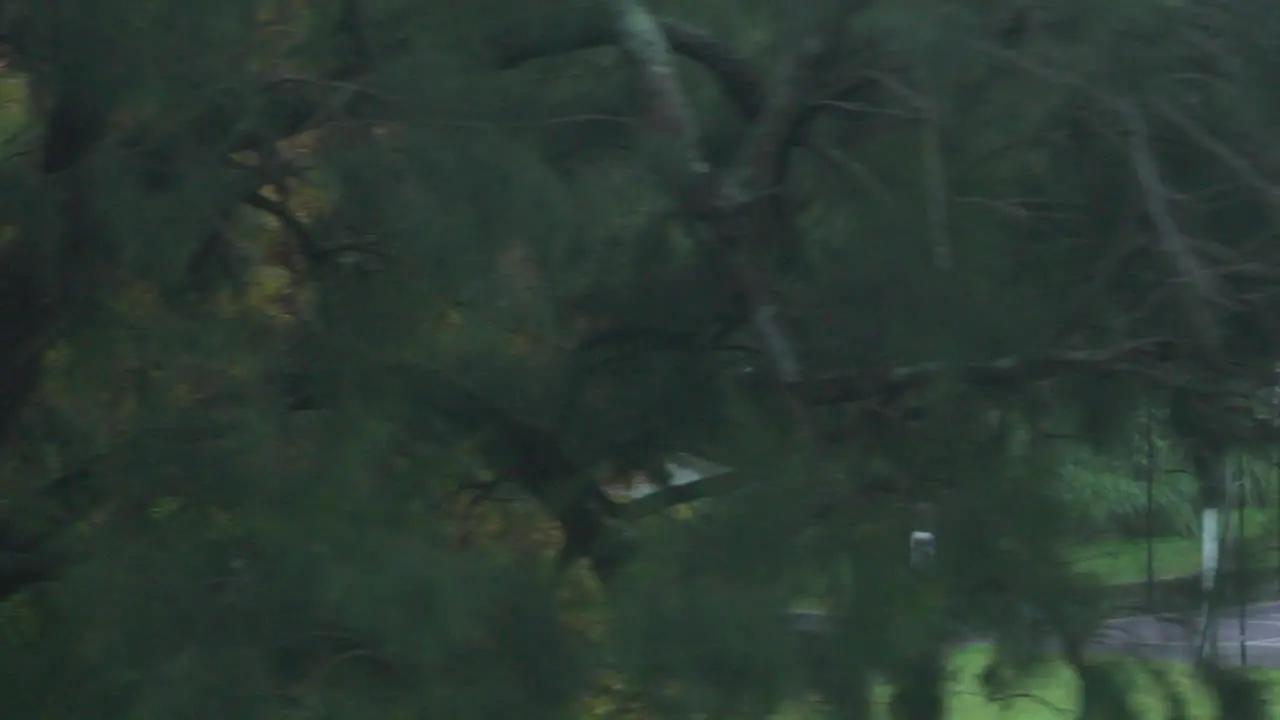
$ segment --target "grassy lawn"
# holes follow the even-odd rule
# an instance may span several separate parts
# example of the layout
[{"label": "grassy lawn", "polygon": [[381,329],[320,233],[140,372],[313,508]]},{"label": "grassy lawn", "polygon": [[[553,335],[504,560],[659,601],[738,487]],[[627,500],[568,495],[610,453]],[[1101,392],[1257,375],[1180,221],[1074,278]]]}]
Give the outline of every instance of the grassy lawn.
[{"label": "grassy lawn", "polygon": [[[976,647],[959,651],[953,656],[948,717],[963,720],[1007,717],[1022,720],[1046,720],[1073,717],[1078,713],[1078,679],[1066,664],[1048,667],[1021,691],[1018,698],[1003,702],[986,700],[978,678],[989,657],[990,649]],[[1109,583],[1122,584],[1141,582],[1147,577],[1147,543],[1142,540],[1116,540],[1096,543],[1077,549],[1074,553],[1078,569],[1096,573]],[[1155,578],[1182,576],[1198,572],[1201,566],[1200,537],[1157,538],[1152,543]],[[1142,718],[1166,718],[1171,716],[1164,697],[1136,661],[1126,661],[1133,667],[1134,703]],[[1216,717],[1214,703],[1194,679],[1189,668],[1177,665],[1165,665],[1187,702],[1191,719]],[[1259,509],[1246,512],[1246,536],[1272,541],[1276,537],[1275,510]],[[1272,717],[1280,718],[1280,670],[1257,670],[1255,674],[1269,685],[1273,704]]]},{"label": "grassy lawn", "polygon": [[[972,647],[956,651],[951,662],[947,717],[957,720],[985,720],[993,718],[1016,718],[1020,720],[1058,720],[1077,716],[1079,680],[1066,664],[1048,665],[1016,693],[1014,698],[999,702],[987,699],[978,678],[989,658],[990,648]],[[1096,543],[1076,549],[1073,553],[1077,568],[1098,574],[1109,584],[1141,583],[1147,576],[1147,543],[1142,540],[1115,540]],[[1159,579],[1198,573],[1201,565],[1201,550],[1199,537],[1159,538],[1152,543],[1155,575]],[[1154,720],[1172,717],[1165,698],[1138,661],[1122,660],[1132,671],[1133,702],[1140,718]],[[1187,704],[1189,720],[1217,718],[1215,703],[1195,679],[1190,668],[1176,664],[1163,664]],[[1273,548],[1276,531],[1274,509],[1250,510],[1246,516],[1246,535],[1266,541]],[[1268,684],[1273,709],[1270,716],[1280,720],[1280,670],[1255,670],[1255,675]],[[819,720],[823,714],[812,710],[797,709],[782,714],[778,720]],[[884,688],[878,700],[879,708],[876,720],[888,720],[889,688]],[[814,608],[814,603],[798,603],[797,608]],[[1274,562],[1280,558],[1267,558],[1266,562]]]},{"label": "grassy lawn", "polygon": [[[1115,540],[1095,543],[1078,549],[1073,553],[1079,569],[1096,573],[1110,583],[1121,584],[1141,582],[1147,577],[1147,543],[1143,540]],[[1155,578],[1163,578],[1181,576],[1199,572],[1201,565],[1200,539],[1196,537],[1179,537],[1175,538],[1160,538],[1153,541]],[[1274,510],[1259,509],[1246,512],[1246,535],[1255,538],[1271,539],[1276,537]]]},{"label": "grassy lawn", "polygon": [[[1079,681],[1070,668],[1063,664],[1046,667],[1042,673],[1020,690],[1017,698],[1003,702],[993,702],[986,699],[978,677],[985,665],[990,651],[983,648],[972,648],[957,653],[953,660],[948,717],[958,720],[1005,717],[1023,720],[1045,720],[1075,717],[1079,711],[1078,695]],[[1143,672],[1138,662],[1125,660],[1132,667],[1133,703],[1141,718],[1154,720],[1172,717],[1165,698],[1153,681]],[[1195,680],[1189,667],[1167,663],[1165,666],[1186,703],[1190,718],[1216,718],[1216,703]],[[1280,671],[1259,671],[1255,674],[1269,685],[1272,703],[1280,697]],[[1280,718],[1280,712],[1273,711],[1272,716]]]},{"label": "grassy lawn", "polygon": [[[1016,693],[1014,698],[1000,702],[988,700],[978,679],[988,660],[991,650],[982,646],[957,650],[951,661],[947,717],[956,720],[986,720],[996,718],[1016,718],[1020,720],[1060,720],[1078,715],[1079,680],[1066,664],[1048,665]],[[1110,584],[1140,583],[1147,577],[1147,543],[1143,540],[1116,540],[1089,544],[1072,551],[1078,569],[1095,573]],[[1201,566],[1201,550],[1199,537],[1156,538],[1152,544],[1155,576],[1159,579],[1197,573]],[[1164,696],[1137,660],[1122,660],[1132,671],[1133,702],[1140,718],[1154,720],[1172,717]],[[1195,679],[1189,667],[1175,664],[1163,664],[1186,702],[1189,720],[1217,718],[1215,703]],[[1275,547],[1276,529],[1275,510],[1261,509],[1246,513],[1246,535],[1266,541],[1267,547]],[[1280,720],[1280,670],[1255,670],[1255,675],[1268,684],[1273,709],[1270,716]],[[779,720],[818,720],[824,716],[820,711],[798,709],[780,714]],[[879,708],[876,720],[888,720],[889,689],[884,687],[878,701]],[[815,603],[797,603],[797,609],[815,609]],[[1265,562],[1272,563],[1280,559],[1268,557]]]},{"label": "grassy lawn", "polygon": [[[1109,584],[1118,585],[1143,582],[1147,576],[1147,541],[1138,539],[1101,541],[1075,548],[1071,552],[1077,569],[1096,574]],[[1154,574],[1156,579],[1184,576],[1200,572],[1201,567],[1201,550],[1199,537],[1166,537],[1152,540]],[[1267,547],[1274,547],[1277,534],[1274,511],[1269,509],[1255,509],[1246,512],[1246,536],[1267,541]],[[792,606],[796,610],[821,610],[821,602],[808,598],[801,598]],[[1280,564],[1280,554],[1264,557],[1262,562]]]},{"label": "grassy lawn", "polygon": [[[1075,674],[1064,664],[1048,666],[1014,693],[1015,698],[1003,701],[994,701],[986,699],[979,677],[991,652],[984,648],[970,648],[956,653],[952,660],[947,717],[953,720],[987,720],[997,718],[1024,720],[1059,720],[1076,717],[1079,711],[1078,695],[1079,683]],[[1125,660],[1132,671],[1132,701],[1139,717],[1145,720],[1163,720],[1172,716],[1164,695],[1141,669],[1138,662]],[[1187,706],[1188,720],[1216,718],[1216,703],[1195,680],[1189,667],[1164,663],[1163,668],[1167,670]],[[1280,699],[1280,671],[1259,671],[1255,675],[1268,684],[1272,703]],[[779,714],[778,720],[819,720],[824,716],[820,711],[797,709]],[[878,700],[877,720],[888,720],[889,688],[885,688]],[[1280,705],[1270,715],[1280,719]]]}]

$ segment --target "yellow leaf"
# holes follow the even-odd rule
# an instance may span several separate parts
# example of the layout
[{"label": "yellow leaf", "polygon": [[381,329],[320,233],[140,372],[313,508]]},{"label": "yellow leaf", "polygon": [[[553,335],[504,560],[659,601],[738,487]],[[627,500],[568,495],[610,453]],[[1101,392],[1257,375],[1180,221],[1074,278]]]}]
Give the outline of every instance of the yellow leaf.
[{"label": "yellow leaf", "polygon": [[254,151],[247,150],[235,152],[231,156],[233,160],[244,165],[254,166],[259,164],[258,154]]},{"label": "yellow leaf", "polygon": [[9,225],[0,226],[0,253],[9,249],[15,244],[18,237],[18,230],[17,226],[11,224]]},{"label": "yellow leaf", "polygon": [[533,338],[528,333],[522,332],[517,332],[512,334],[510,340],[514,348],[518,352],[524,353],[533,349],[535,345]]},{"label": "yellow leaf", "polygon": [[183,503],[182,498],[172,497],[166,497],[158,501],[150,510],[151,517],[155,520],[162,520],[170,516],[182,507]]},{"label": "yellow leaf", "polygon": [[281,311],[281,306],[286,303],[293,288],[293,274],[284,267],[274,265],[270,266],[260,266],[253,269],[249,280],[248,297],[249,305],[261,312],[273,315]]},{"label": "yellow leaf", "polygon": [[260,194],[269,199],[278,202],[283,199],[275,185],[267,185],[259,189]]}]

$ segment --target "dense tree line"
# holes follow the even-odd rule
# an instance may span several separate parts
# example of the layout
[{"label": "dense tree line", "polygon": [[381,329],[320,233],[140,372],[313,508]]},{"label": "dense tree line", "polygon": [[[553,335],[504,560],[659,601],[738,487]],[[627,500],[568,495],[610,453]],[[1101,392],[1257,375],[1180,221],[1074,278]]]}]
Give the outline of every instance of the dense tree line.
[{"label": "dense tree line", "polygon": [[[965,632],[996,637],[991,687],[1014,684],[1041,663],[1049,634],[1081,678],[1083,717],[1127,717],[1123,675],[1082,648],[1104,613],[1095,582],[1068,569],[1061,552],[1070,530],[1056,492],[1065,435],[1107,454],[1152,412],[1195,469],[1205,507],[1221,506],[1227,453],[1269,453],[1277,382],[1274,85],[1280,17],[1263,2],[984,3],[724,0],[420,3],[391,0],[227,0],[179,5],[128,0],[13,0],[0,4],[8,105],[0,183],[0,595],[21,631],[0,654],[0,696],[14,711],[54,717],[561,716],[577,711],[606,667],[646,714],[763,715],[813,691],[845,717],[870,717],[877,677],[891,680],[898,718],[940,717],[946,650]],[[605,491],[621,477],[664,478],[666,462],[681,451],[715,459],[733,471],[624,503]],[[1261,693],[1242,675],[1206,662],[1200,673],[1229,718],[1254,717]],[[903,545],[926,505],[944,544],[931,573],[911,567]],[[832,616],[830,632],[798,635],[784,612],[799,595],[820,596]],[[580,606],[572,588],[590,571],[602,595]],[[704,498],[691,522],[664,512]],[[561,537],[548,544],[535,528],[549,520]]]}]

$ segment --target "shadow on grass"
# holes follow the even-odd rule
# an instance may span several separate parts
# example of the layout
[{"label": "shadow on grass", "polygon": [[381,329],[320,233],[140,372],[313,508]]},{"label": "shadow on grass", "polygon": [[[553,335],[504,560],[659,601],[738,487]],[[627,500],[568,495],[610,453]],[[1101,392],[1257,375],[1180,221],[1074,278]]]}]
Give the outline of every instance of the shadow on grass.
[{"label": "shadow on grass", "polygon": [[[1049,662],[1030,671],[1025,681],[998,697],[989,697],[980,678],[991,658],[992,650],[984,647],[972,647],[955,651],[950,659],[947,680],[946,717],[955,720],[987,720],[997,718],[1016,718],[1020,720],[1063,720],[1080,716],[1080,679],[1066,662]],[[1193,668],[1184,664],[1118,658],[1139,720],[1161,720],[1174,716],[1167,695],[1147,668],[1154,668],[1167,678],[1172,688],[1184,701],[1188,720],[1207,720],[1218,717],[1216,701],[1195,676]],[[818,720],[825,717],[819,702],[797,704],[778,716],[778,720]],[[1254,670],[1249,673],[1266,685],[1270,702],[1274,705],[1280,698],[1280,670]],[[886,685],[876,689],[874,720],[889,720],[889,702],[891,688]]]}]

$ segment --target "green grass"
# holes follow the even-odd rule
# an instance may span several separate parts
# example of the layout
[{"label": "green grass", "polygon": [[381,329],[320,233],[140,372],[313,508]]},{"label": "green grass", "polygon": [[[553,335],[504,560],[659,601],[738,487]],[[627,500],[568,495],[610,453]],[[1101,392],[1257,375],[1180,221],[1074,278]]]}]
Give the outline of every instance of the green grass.
[{"label": "green grass", "polygon": [[[1100,541],[1074,548],[1070,552],[1076,569],[1097,575],[1105,584],[1119,585],[1143,582],[1147,576],[1147,542],[1141,539]],[[1154,577],[1160,579],[1184,576],[1199,572],[1201,567],[1201,550],[1199,536],[1157,538],[1152,541]],[[1266,540],[1269,547],[1274,547],[1277,536],[1275,510],[1255,509],[1246,512],[1246,536]],[[797,610],[821,610],[822,602],[811,598],[799,598],[793,606]],[[1280,561],[1280,555],[1265,558],[1264,562],[1270,563]]]},{"label": "green grass", "polygon": [[[953,656],[949,673],[946,717],[950,720],[993,720],[999,718],[1022,720],[1062,720],[1079,716],[1079,682],[1075,673],[1064,663],[1050,664],[1036,672],[1007,699],[1000,701],[987,699],[979,678],[990,657],[990,649],[971,648],[959,651]],[[1149,676],[1142,671],[1140,661],[1120,660],[1131,683],[1133,707],[1141,720],[1163,720],[1171,716],[1166,698]],[[1209,720],[1217,717],[1215,701],[1194,678],[1190,667],[1171,663],[1160,663],[1186,704],[1189,720]],[[1276,706],[1269,715],[1280,719],[1280,671],[1258,670],[1253,674],[1266,684],[1271,703]],[[825,716],[817,709],[797,707],[779,714],[778,720],[819,720]],[[888,720],[889,687],[882,687],[876,698],[876,720]]]},{"label": "green grass", "polygon": [[[1041,669],[1007,701],[988,700],[978,678],[990,657],[990,648],[976,647],[957,651],[951,660],[946,717],[955,720],[983,720],[1006,718],[1021,720],[1060,720],[1078,715],[1078,676],[1064,663],[1051,664]],[[1074,549],[1071,554],[1078,569],[1094,573],[1110,584],[1140,583],[1147,577],[1147,544],[1145,540],[1114,540],[1094,543]],[[1159,538],[1152,542],[1155,578],[1177,577],[1199,572],[1201,564],[1200,537]],[[1143,720],[1171,717],[1165,696],[1135,660],[1123,660],[1132,682],[1134,706]],[[1190,720],[1217,718],[1214,700],[1193,677],[1190,666],[1161,663],[1187,704]],[[1246,536],[1263,540],[1271,547],[1277,535],[1275,510],[1261,509],[1246,512]],[[1280,670],[1255,670],[1254,675],[1267,684],[1272,706],[1270,717],[1280,719]],[[817,720],[823,716],[819,712],[799,708],[783,713],[779,720]],[[888,720],[888,687],[878,692],[876,720]],[[796,607],[811,607],[814,603],[799,603]]]},{"label": "green grass", "polygon": [[[1075,673],[1064,663],[1057,663],[1044,668],[1015,693],[1015,699],[997,703],[986,698],[978,678],[990,657],[990,649],[972,648],[960,652],[952,659],[952,675],[948,703],[948,717],[957,720],[1006,717],[1021,720],[1045,720],[1075,717],[1079,711],[1079,681]],[[1171,717],[1165,696],[1146,673],[1142,672],[1140,661],[1122,660],[1131,682],[1133,704],[1140,718],[1153,720]],[[1195,679],[1189,666],[1165,663],[1163,667],[1187,704],[1190,718],[1215,718],[1216,702]],[[1272,704],[1280,697],[1280,672],[1257,670],[1254,675],[1267,684]],[[1280,718],[1280,707],[1270,715]]]},{"label": "green grass", "polygon": [[[1114,540],[1093,543],[1072,551],[1077,569],[1098,574],[1106,583],[1119,584],[1142,582],[1147,576],[1147,544],[1145,540]],[[1201,566],[1200,540],[1197,536],[1153,539],[1154,569],[1156,579],[1187,575],[1198,572]],[[1276,537],[1274,510],[1259,509],[1246,512],[1246,535],[1253,538],[1272,539]]]},{"label": "green grass", "polygon": [[28,84],[24,77],[0,69],[0,155],[13,151],[7,146],[12,139],[25,129],[30,118],[30,101]]}]

